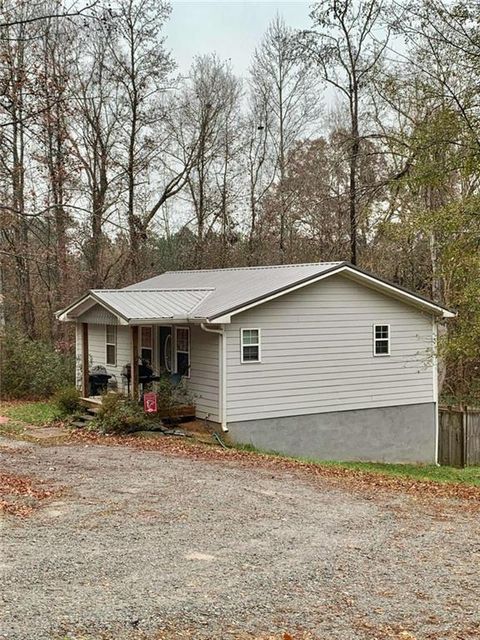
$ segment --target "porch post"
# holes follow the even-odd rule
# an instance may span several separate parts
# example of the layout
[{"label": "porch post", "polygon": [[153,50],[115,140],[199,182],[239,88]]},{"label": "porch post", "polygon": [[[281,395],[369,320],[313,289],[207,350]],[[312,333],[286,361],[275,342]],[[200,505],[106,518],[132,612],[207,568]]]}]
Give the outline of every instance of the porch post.
[{"label": "porch post", "polygon": [[131,326],[130,330],[131,338],[131,395],[133,400],[138,401],[139,394],[138,377],[138,355],[139,337],[138,326]]},{"label": "porch post", "polygon": [[82,323],[81,337],[82,343],[82,396],[86,398],[89,396],[89,354],[88,331],[88,323]]}]

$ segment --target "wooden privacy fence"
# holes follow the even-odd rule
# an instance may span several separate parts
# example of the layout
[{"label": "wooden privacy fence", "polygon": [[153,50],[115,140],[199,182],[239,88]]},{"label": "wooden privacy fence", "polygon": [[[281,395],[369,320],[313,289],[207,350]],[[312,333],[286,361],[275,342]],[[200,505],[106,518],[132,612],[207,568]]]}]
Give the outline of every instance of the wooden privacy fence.
[{"label": "wooden privacy fence", "polygon": [[480,409],[445,407],[440,407],[439,412],[439,464],[462,467],[480,465]]}]

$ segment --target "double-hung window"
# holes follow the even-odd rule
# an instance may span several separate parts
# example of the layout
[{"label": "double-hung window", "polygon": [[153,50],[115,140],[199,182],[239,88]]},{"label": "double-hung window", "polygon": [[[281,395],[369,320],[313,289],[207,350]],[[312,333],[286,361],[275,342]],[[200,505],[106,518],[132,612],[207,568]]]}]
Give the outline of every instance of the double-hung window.
[{"label": "double-hung window", "polygon": [[113,325],[106,325],[106,364],[109,365],[116,366],[117,362],[117,326]]},{"label": "double-hung window", "polygon": [[151,326],[147,326],[145,327],[141,327],[141,357],[142,361],[146,361],[148,364],[152,365],[153,361],[153,331]]},{"label": "double-hung window", "polygon": [[390,325],[384,325],[376,324],[373,328],[373,351],[375,356],[386,356],[390,355]]},{"label": "double-hung window", "polygon": [[183,327],[176,327],[176,372],[184,376],[189,377],[190,361],[190,329]]},{"label": "double-hung window", "polygon": [[260,329],[256,328],[247,328],[245,329],[241,329],[241,363],[256,362],[261,362],[260,332]]}]

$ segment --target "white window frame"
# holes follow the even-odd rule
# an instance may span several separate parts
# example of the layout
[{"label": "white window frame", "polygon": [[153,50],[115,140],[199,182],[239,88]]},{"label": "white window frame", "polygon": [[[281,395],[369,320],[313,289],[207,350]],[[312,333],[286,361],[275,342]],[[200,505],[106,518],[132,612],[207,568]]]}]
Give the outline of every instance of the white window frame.
[{"label": "white window frame", "polygon": [[[142,352],[144,349],[152,351],[151,352],[150,364],[153,368],[154,364],[154,354],[155,352],[154,347],[155,343],[154,336],[154,329],[152,325],[144,325],[139,327],[140,331],[140,341],[139,347],[140,353],[140,357],[142,357]],[[142,340],[142,329],[149,328],[151,332],[151,347],[144,347]]]},{"label": "white window frame", "polygon": [[[254,364],[262,362],[261,353],[261,329],[257,327],[250,328],[249,327],[240,329],[241,345],[241,353],[240,351],[241,359],[241,364]],[[258,360],[244,360],[244,346],[258,346]],[[258,331],[258,342],[255,344],[244,344],[244,331]]]},{"label": "white window frame", "polygon": [[[175,347],[174,351],[175,355],[173,364],[175,373],[178,373],[178,364],[177,353],[187,353],[188,357],[187,366],[187,373],[182,376],[186,378],[190,378],[191,358],[191,336],[190,327],[180,326],[175,327]],[[183,351],[178,349],[178,330],[186,330],[188,333],[188,352]]]},{"label": "white window frame", "polygon": [[[390,324],[384,323],[375,323],[373,326],[373,353],[374,357],[386,357],[391,355],[391,329]],[[388,348],[388,353],[376,353],[376,346],[378,342],[383,342],[387,340]],[[376,327],[387,327],[388,333],[388,338],[376,338]]]},{"label": "white window frame", "polygon": [[[105,361],[106,365],[113,366],[117,366],[118,337],[118,329],[117,325],[105,325]],[[115,352],[114,350],[115,355],[114,362],[108,362],[108,347],[113,345]],[[112,327],[114,329],[115,337],[115,342],[108,342],[108,327]]]}]

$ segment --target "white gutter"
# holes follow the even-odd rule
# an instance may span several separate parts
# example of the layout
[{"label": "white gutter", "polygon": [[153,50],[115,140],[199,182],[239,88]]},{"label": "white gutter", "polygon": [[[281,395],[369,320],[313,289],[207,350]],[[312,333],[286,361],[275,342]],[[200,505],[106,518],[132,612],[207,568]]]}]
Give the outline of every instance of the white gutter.
[{"label": "white gutter", "polygon": [[226,334],[223,327],[219,329],[207,326],[203,321],[200,326],[203,331],[216,334],[220,336],[219,363],[219,411],[222,431],[226,432],[228,431],[227,420],[227,404],[226,399],[227,377],[226,373],[227,369],[227,360],[226,356],[227,352],[226,343]]},{"label": "white gutter", "polygon": [[432,317],[432,354],[433,360],[432,364],[433,376],[433,387],[434,409],[435,413],[434,417],[435,433],[435,465],[440,467],[439,460],[439,400],[438,377],[438,329],[435,317]]}]

